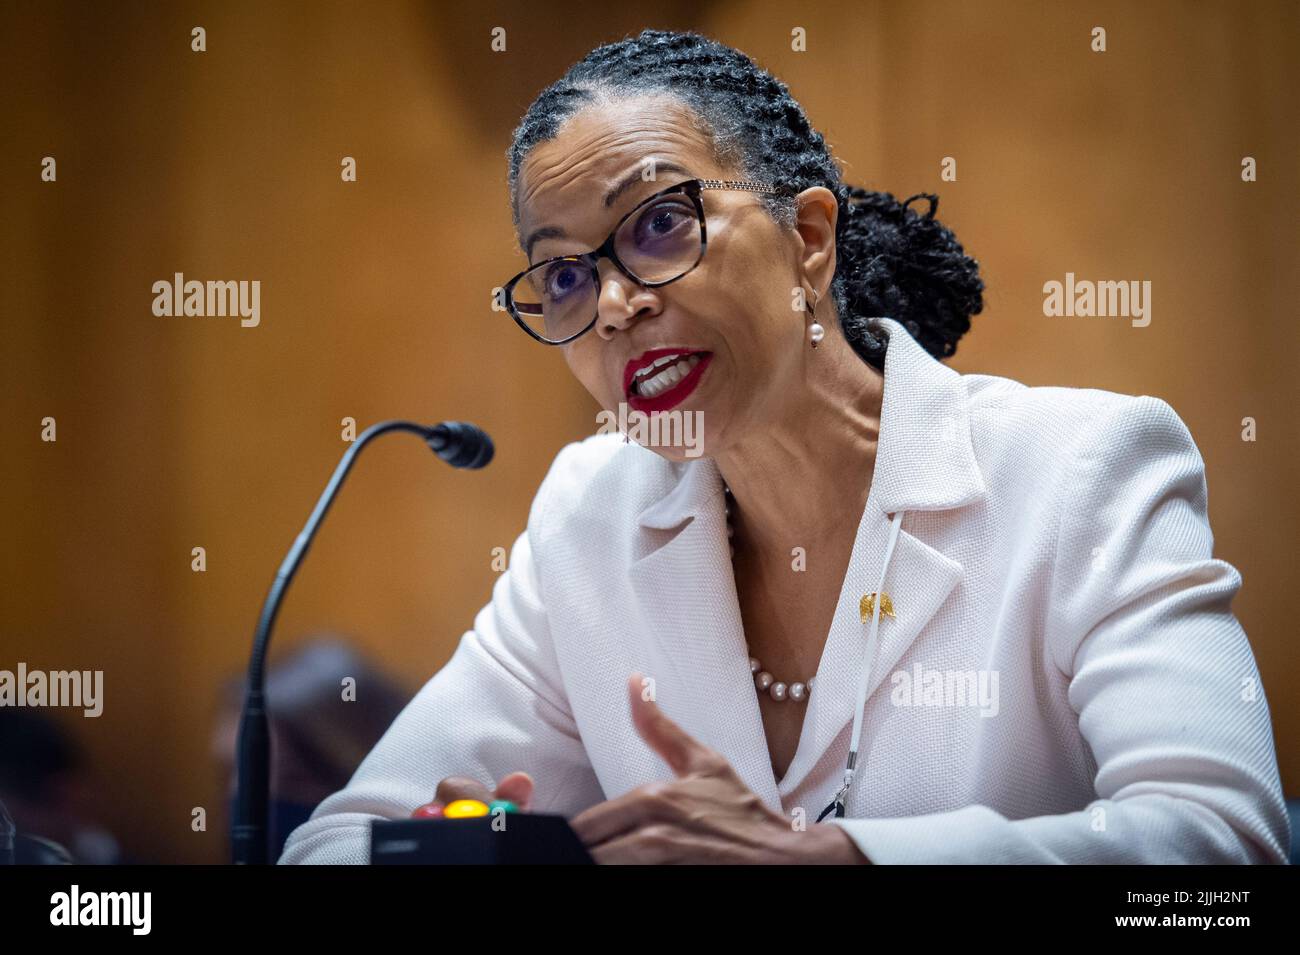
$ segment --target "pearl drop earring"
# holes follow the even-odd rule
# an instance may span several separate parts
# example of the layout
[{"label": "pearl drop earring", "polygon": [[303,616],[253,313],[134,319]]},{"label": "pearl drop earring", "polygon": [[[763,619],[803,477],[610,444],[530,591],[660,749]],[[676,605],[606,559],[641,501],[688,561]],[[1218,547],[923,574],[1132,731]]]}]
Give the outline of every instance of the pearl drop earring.
[{"label": "pearl drop earring", "polygon": [[812,348],[816,349],[824,337],[825,332],[823,326],[815,320],[815,306],[819,300],[819,296],[815,290],[811,290],[814,297],[812,303],[806,303],[806,309],[810,317],[814,319],[809,328],[809,338]]}]

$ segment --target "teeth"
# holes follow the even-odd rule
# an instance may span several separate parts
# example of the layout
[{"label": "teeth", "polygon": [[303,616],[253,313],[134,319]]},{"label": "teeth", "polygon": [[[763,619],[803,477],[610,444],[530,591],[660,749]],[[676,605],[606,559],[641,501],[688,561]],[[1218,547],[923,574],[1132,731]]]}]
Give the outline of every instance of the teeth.
[{"label": "teeth", "polygon": [[634,391],[642,397],[653,397],[671,388],[680,382],[700,361],[700,355],[693,355],[682,360],[674,356],[667,356],[656,361],[648,370],[661,369],[647,379],[638,375],[634,380]]},{"label": "teeth", "polygon": [[670,363],[675,363],[679,357],[675,355],[666,355],[659,358],[637,370],[634,376],[635,380],[644,380],[653,373]]}]

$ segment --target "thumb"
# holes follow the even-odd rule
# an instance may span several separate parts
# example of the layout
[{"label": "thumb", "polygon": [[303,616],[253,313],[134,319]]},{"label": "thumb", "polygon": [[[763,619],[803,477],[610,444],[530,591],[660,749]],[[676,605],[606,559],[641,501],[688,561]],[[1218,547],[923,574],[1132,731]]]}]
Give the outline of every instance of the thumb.
[{"label": "thumb", "polygon": [[653,750],[680,776],[710,768],[712,751],[689,735],[677,724],[664,714],[653,700],[646,699],[643,689],[643,675],[634,672],[629,679],[628,690],[633,723],[638,733]]},{"label": "thumb", "polygon": [[496,798],[513,802],[522,811],[530,811],[534,788],[534,782],[526,772],[518,771],[509,774],[501,779],[496,788],[495,793]]}]

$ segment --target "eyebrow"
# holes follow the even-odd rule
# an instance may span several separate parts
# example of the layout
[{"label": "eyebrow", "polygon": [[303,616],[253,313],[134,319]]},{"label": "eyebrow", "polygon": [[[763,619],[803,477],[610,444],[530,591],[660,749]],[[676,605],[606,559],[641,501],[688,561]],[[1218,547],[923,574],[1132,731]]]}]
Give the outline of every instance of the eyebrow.
[{"label": "eyebrow", "polygon": [[[564,238],[568,235],[563,228],[555,226],[544,226],[532,232],[525,242],[525,253],[529,261],[532,262],[532,249],[537,242],[547,238]],[[603,203],[605,208],[610,208],[622,194],[642,180],[642,171],[634,171],[606,193]],[[655,162],[653,168],[656,176],[661,173],[683,173],[689,176],[691,171],[676,163],[669,161]]]}]

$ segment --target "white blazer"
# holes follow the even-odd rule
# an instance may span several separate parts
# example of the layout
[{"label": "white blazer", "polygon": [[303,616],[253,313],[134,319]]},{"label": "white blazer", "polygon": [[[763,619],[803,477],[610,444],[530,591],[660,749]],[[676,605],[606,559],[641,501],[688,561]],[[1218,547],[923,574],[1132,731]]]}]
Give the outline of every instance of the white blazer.
[{"label": "white blazer", "polygon": [[774,777],[750,668],[728,551],[721,476],[708,456],[674,464],[614,432],[563,447],[540,488],[506,570],[447,664],[418,692],[342,791],[329,796],[288,840],[281,863],[364,863],[372,818],[406,818],[449,775],[467,775],[489,784],[518,769],[536,780],[535,811],[573,813],[674,773],[633,730],[625,681],[634,670],[654,678],[659,707],[694,737],[725,755],[743,781],[771,807],[812,824],[842,782],[866,642],[858,601],[879,582],[890,515],[904,513],[884,584],[896,616],[880,618],[854,782],[841,824],[867,857],[877,863],[1041,863],[1286,862],[1290,836],[1266,702],[1248,639],[1230,608],[1241,574],[1212,553],[1203,460],[1184,422],[1161,399],[1086,389],[1033,387],[995,376],[959,373],[934,359],[896,321],[884,320],[890,333],[875,473],[856,538],[793,762],[779,783]]}]

